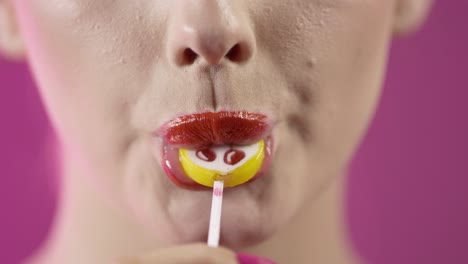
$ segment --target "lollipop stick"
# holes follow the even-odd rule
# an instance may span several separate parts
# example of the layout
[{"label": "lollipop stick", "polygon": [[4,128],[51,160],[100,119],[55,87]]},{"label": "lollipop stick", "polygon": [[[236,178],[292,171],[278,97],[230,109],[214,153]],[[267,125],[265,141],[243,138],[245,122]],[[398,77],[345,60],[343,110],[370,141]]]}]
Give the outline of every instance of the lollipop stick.
[{"label": "lollipop stick", "polygon": [[213,189],[212,204],[211,209],[209,229],[208,236],[208,243],[207,241],[209,247],[219,247],[220,231],[221,218],[222,204],[223,195],[224,181],[215,181],[214,184]]}]

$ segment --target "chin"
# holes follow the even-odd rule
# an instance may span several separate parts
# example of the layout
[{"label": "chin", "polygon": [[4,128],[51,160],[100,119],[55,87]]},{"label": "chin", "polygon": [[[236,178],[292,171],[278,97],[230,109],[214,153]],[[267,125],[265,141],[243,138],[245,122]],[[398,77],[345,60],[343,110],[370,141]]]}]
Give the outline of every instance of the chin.
[{"label": "chin", "polygon": [[223,223],[225,223],[221,230],[220,245],[230,248],[234,250],[241,250],[248,247],[264,242],[274,234],[276,230],[274,220],[267,222],[257,219],[250,219],[243,221],[238,220],[240,219],[229,219]]},{"label": "chin", "polygon": [[[268,197],[273,196],[272,191],[269,187],[269,181],[260,179],[240,188],[227,188],[224,193],[221,223],[220,245],[235,250],[239,250],[262,242],[268,239],[278,230],[287,214],[279,214],[278,204]],[[172,222],[167,226],[171,226],[174,230],[169,238],[170,242],[174,244],[181,244],[207,241],[211,203],[211,191],[202,191],[196,192],[190,191],[182,192],[174,193],[171,198],[172,201],[167,208],[167,219]]]}]

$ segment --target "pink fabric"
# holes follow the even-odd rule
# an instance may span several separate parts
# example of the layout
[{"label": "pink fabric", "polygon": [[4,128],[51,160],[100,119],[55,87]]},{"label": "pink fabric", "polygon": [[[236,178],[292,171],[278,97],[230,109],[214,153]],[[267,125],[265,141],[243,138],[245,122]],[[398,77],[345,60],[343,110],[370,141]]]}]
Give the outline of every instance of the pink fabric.
[{"label": "pink fabric", "polygon": [[[374,122],[352,165],[347,196],[347,220],[351,237],[357,251],[371,263],[387,264],[413,264],[468,263],[468,159],[468,103],[468,32],[465,27],[467,23],[465,13],[468,8],[468,1],[436,1],[435,9],[428,23],[422,31],[410,38],[395,41],[390,62],[388,78],[382,102]],[[49,131],[49,127],[35,88],[25,65],[8,63],[0,59],[0,169],[1,173],[0,196],[0,263],[16,263],[35,248],[45,236],[52,219],[55,205],[52,181],[53,169],[49,164],[53,157],[51,149],[43,149]]]}]

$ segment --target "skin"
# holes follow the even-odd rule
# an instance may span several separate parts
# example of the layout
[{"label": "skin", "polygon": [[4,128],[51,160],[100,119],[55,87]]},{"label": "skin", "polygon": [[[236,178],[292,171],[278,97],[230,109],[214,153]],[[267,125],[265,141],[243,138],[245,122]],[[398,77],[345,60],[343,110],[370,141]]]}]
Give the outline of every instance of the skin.
[{"label": "skin", "polygon": [[[84,0],[0,0],[0,12],[5,15],[0,23],[0,48],[6,56],[27,58],[49,115],[59,137],[62,157],[62,197],[55,227],[41,254],[47,263],[63,263],[79,251],[88,264],[123,254],[135,254],[175,245],[205,241],[212,193],[183,190],[171,183],[159,166],[161,142],[153,134],[163,123],[179,115],[208,111],[243,110],[267,114],[274,122],[273,134],[275,142],[272,166],[267,175],[254,183],[225,191],[221,244],[233,250],[243,250],[287,260],[296,255],[296,263],[310,263],[311,259],[327,263],[349,263],[341,225],[342,174],[367,128],[375,110],[381,90],[389,44],[394,34],[413,29],[421,23],[429,7],[429,0],[278,0],[244,1],[174,0],[170,1]],[[300,241],[318,249],[322,243],[329,249],[324,251],[299,247],[278,252]],[[84,245],[98,238],[102,243],[92,250]],[[101,223],[107,228],[87,227],[85,223]],[[83,236],[70,235],[71,230],[81,230]],[[331,261],[333,255],[343,257]]]}]

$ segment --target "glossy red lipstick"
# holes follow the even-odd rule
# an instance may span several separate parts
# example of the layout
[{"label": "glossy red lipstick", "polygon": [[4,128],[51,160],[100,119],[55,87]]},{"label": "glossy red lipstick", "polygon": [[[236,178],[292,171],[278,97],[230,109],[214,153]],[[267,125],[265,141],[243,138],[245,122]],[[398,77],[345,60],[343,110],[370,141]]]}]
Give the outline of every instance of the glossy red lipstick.
[{"label": "glossy red lipstick", "polygon": [[162,166],[167,175],[173,182],[182,187],[193,187],[197,188],[198,184],[186,176],[180,164],[178,153],[178,148],[188,148],[195,149],[209,147],[215,145],[231,145],[231,146],[252,144],[261,140],[265,140],[265,158],[259,173],[254,178],[264,174],[270,163],[272,150],[272,139],[270,135],[272,128],[272,122],[267,116],[263,114],[241,111],[222,111],[220,112],[209,112],[199,113],[181,116],[167,122],[157,131],[157,136],[162,138],[164,142],[162,152]]},{"label": "glossy red lipstick", "polygon": [[237,111],[235,112],[223,111],[221,112],[210,112],[181,116],[167,123],[160,128],[160,133],[168,144],[180,147],[199,147],[213,145],[229,145],[227,144],[240,145],[249,144],[264,138],[271,131],[271,123],[266,115],[256,113]]}]

